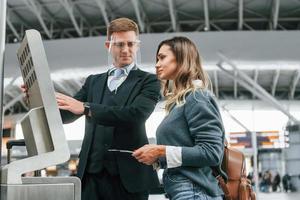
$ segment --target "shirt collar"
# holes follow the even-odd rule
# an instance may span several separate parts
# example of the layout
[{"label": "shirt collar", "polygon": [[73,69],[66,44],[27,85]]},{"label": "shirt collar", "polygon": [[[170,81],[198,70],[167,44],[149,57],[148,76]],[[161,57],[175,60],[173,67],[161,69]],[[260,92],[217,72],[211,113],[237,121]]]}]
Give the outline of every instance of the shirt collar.
[{"label": "shirt collar", "polygon": [[194,80],[192,82],[195,87],[202,87],[203,85],[203,81],[198,79]]},{"label": "shirt collar", "polygon": [[[127,76],[128,76],[130,71],[134,68],[135,64],[136,63],[132,63],[130,64],[121,68],[124,69],[126,77]],[[116,67],[112,64],[110,69],[108,70],[108,74],[109,76],[113,74],[113,72],[118,68]]]}]

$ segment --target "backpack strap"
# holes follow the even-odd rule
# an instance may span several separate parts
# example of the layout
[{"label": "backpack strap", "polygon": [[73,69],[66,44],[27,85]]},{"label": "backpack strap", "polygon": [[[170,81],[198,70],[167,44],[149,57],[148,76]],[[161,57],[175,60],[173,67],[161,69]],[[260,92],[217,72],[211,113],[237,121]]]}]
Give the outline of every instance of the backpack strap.
[{"label": "backpack strap", "polygon": [[232,198],[230,194],[229,190],[224,179],[218,172],[218,170],[212,167],[211,166],[213,173],[213,174],[218,181],[219,183],[219,185],[224,193],[224,196],[225,200],[232,200]]},{"label": "backpack strap", "polygon": [[[211,167],[212,171],[212,173],[218,181],[219,185],[224,193],[224,199],[227,200],[232,200],[232,197],[231,197],[229,189],[226,184],[227,180],[227,177],[225,177],[225,180],[222,173],[219,168],[215,166],[216,167]],[[228,142],[226,138],[224,138],[224,149],[228,147]]]}]

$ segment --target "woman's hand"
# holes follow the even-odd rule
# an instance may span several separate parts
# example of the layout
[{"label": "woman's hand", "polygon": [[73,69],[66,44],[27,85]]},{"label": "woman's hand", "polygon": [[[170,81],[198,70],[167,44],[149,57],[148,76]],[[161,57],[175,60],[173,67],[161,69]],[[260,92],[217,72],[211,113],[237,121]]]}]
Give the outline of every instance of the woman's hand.
[{"label": "woman's hand", "polygon": [[161,157],[165,156],[165,146],[161,145],[148,144],[134,151],[134,153],[132,154],[138,161],[147,165],[151,165],[156,162],[159,157]]},{"label": "woman's hand", "polygon": [[83,114],[84,110],[83,102],[81,102],[73,98],[68,96],[61,93],[56,93],[56,99],[59,109],[66,110],[67,110],[73,113],[78,115]]}]

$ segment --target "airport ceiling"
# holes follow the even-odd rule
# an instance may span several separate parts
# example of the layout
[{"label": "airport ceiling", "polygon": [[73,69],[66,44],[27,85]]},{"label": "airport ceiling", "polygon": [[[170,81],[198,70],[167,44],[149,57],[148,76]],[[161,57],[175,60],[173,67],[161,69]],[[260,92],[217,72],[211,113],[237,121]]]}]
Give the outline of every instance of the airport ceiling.
[{"label": "airport ceiling", "polygon": [[[106,26],[110,20],[120,17],[128,17],[133,19],[138,23],[142,33],[198,32],[271,30],[275,31],[300,30],[300,0],[8,0],[7,31],[7,43],[18,43],[24,35],[24,30],[35,28],[40,31],[44,40],[51,40],[63,38],[69,38],[92,37],[106,34]],[[300,70],[295,68],[289,69],[274,69],[261,70],[253,68],[248,70],[244,68],[243,72],[253,79],[255,83],[261,86],[275,98],[283,100],[300,100]],[[230,79],[221,70],[209,70],[208,72],[211,78],[217,97],[221,99],[235,99],[240,100],[257,99],[256,95],[243,87],[234,79]],[[5,86],[4,99],[6,114],[23,112],[27,108],[23,100],[19,86],[13,80]],[[83,76],[78,79],[78,73],[68,79],[63,78],[54,82],[54,87],[60,92],[72,94],[79,89],[84,80]]]},{"label": "airport ceiling", "polygon": [[110,20],[120,17],[128,17],[133,19],[138,22],[140,29],[142,33],[183,32],[206,31],[259,30],[300,30],[300,0],[8,0],[7,31],[7,42],[11,43],[20,41],[23,36],[24,30],[33,28],[41,31],[43,35],[43,39],[52,39],[95,36],[106,34],[106,26]]}]

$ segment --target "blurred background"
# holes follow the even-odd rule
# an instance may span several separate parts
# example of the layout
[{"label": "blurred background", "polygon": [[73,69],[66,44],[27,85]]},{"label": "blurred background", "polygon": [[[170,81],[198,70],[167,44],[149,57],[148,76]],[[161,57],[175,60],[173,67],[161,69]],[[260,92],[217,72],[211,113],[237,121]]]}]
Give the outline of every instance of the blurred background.
[{"label": "blurred background", "polygon": [[[37,29],[42,35],[55,90],[70,95],[78,91],[88,75],[107,71],[108,56],[103,44],[106,39],[106,27],[110,20],[120,17],[127,17],[137,21],[141,33],[140,68],[154,74],[156,48],[161,40],[178,35],[187,36],[195,42],[200,52],[204,69],[208,72],[213,86],[213,91],[219,103],[226,132],[226,137],[230,145],[243,151],[246,156],[247,175],[251,179],[260,199],[299,199],[300,181],[300,122],[300,0],[147,0],[8,0],[6,4],[1,6],[1,16],[6,8],[6,17],[1,17],[0,35],[5,40],[0,41],[4,49],[0,60],[4,67],[3,78],[3,106],[1,165],[7,164],[6,142],[10,139],[23,139],[20,121],[28,110],[20,87],[22,80],[16,54],[26,29]],[[42,176],[67,176],[76,174],[76,165],[84,130],[84,117],[64,127],[72,157],[69,162],[42,170]],[[158,124],[165,117],[163,100],[158,105],[146,124],[149,141],[155,144],[155,132]],[[12,160],[27,157],[26,147],[15,147],[12,151]],[[164,199],[164,195],[152,195],[151,199]]]}]

